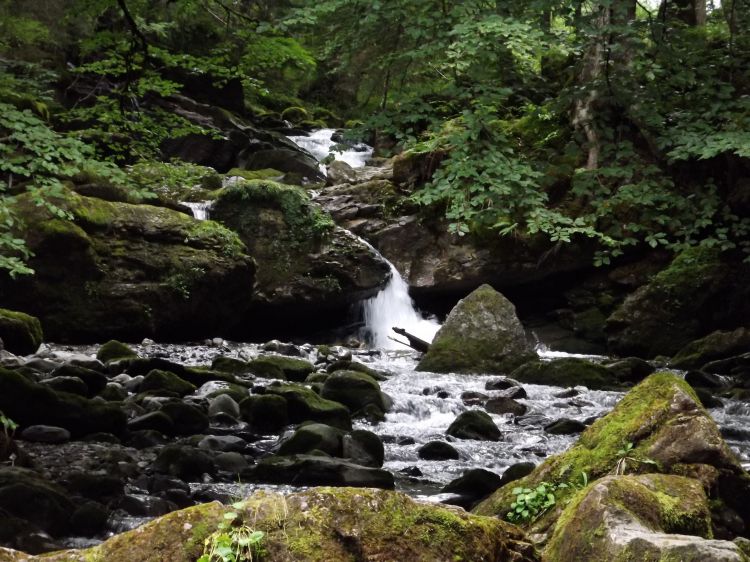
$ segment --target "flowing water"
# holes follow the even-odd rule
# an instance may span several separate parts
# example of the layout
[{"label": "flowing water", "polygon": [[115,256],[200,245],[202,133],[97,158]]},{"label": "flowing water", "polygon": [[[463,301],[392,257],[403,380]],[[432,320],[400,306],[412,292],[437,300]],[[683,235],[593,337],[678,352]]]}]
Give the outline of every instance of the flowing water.
[{"label": "flowing water", "polygon": [[[362,143],[347,147],[340,151],[336,150],[337,144],[331,137],[337,132],[333,129],[320,129],[310,133],[309,135],[287,137],[291,140],[314,156],[319,161],[326,159],[329,155],[333,155],[336,160],[344,161],[353,168],[363,167],[371,157],[373,152],[372,147]],[[325,168],[321,164],[321,171],[325,172]]]},{"label": "flowing water", "polygon": [[181,202],[181,204],[186,206],[190,208],[193,214],[193,217],[198,220],[208,220],[210,216],[210,211],[213,205],[214,201],[202,201],[200,202]]}]

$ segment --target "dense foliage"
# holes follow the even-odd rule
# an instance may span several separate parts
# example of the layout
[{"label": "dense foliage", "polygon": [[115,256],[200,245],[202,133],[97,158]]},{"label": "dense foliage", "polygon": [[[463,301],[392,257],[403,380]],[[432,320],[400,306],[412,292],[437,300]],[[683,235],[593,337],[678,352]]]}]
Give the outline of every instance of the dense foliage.
[{"label": "dense foliage", "polygon": [[17,236],[14,196],[31,189],[37,202],[64,216],[52,203],[64,183],[85,172],[131,190],[140,190],[143,171],[158,165],[165,142],[191,134],[222,135],[209,125],[173,110],[174,100],[196,85],[221,93],[227,109],[254,119],[287,119],[306,126],[357,122],[381,150],[440,154],[440,164],[430,181],[414,190],[414,201],[445,213],[455,233],[525,237],[544,235],[556,243],[590,239],[598,250],[599,265],[631,248],[706,244],[750,252],[750,197],[750,0],[730,0],[721,4],[704,0],[606,0],[462,0],[284,0],[63,0],[41,3],[28,0],[0,0],[0,268],[28,274],[26,245]]}]

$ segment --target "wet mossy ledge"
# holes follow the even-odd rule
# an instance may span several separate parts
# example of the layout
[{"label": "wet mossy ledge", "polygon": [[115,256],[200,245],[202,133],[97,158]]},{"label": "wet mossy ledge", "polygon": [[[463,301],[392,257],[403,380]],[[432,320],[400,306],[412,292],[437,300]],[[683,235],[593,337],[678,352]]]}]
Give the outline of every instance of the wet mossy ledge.
[{"label": "wet mossy ledge", "polygon": [[420,503],[401,493],[381,490],[345,488],[315,488],[285,496],[260,491],[232,508],[214,502],[171,513],[134,530],[111,538],[100,545],[88,549],[63,551],[39,556],[32,556],[0,548],[0,562],[164,562],[195,562],[203,551],[204,542],[219,526],[230,511],[238,514],[237,522],[263,533],[260,559],[276,562],[349,562],[353,560],[368,560],[428,562],[490,561],[539,562],[539,558],[534,548],[517,528],[496,518],[473,516],[460,509]]}]

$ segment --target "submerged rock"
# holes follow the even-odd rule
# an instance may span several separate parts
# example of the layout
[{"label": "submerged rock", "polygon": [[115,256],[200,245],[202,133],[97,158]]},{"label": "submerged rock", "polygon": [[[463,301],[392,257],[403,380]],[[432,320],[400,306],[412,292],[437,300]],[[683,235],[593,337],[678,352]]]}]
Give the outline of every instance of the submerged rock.
[{"label": "submerged rock", "polygon": [[462,439],[466,439],[492,441],[497,441],[501,438],[501,433],[499,429],[487,413],[477,410],[470,410],[460,414],[450,425],[445,433],[450,436]]},{"label": "submerged rock", "polygon": [[[472,516],[459,509],[416,502],[404,494],[380,490],[317,488],[285,496],[260,491],[245,500],[240,510],[225,507],[215,502],[172,513],[127,533],[113,537],[96,547],[50,554],[43,559],[47,562],[85,562],[91,560],[120,562],[168,560],[172,562],[194,562],[202,553],[205,539],[214,531],[230,509],[238,513],[242,522],[264,534],[261,543],[265,559],[277,562],[347,562],[353,559],[416,562],[490,561],[539,562],[538,555],[518,528],[496,519]],[[39,559],[4,549],[0,554],[2,562],[35,561]]]},{"label": "submerged rock", "polygon": [[515,307],[501,294],[488,285],[483,285],[459,302],[450,313],[445,322],[436,335],[428,351],[418,365],[417,369],[421,371],[471,373],[506,373],[535,357],[532,346],[527,340],[523,327],[517,317]]}]

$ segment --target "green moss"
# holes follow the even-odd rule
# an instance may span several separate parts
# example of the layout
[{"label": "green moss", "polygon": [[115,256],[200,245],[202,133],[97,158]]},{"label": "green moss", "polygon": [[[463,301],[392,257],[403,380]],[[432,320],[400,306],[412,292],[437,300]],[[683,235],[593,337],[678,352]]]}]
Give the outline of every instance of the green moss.
[{"label": "green moss", "polygon": [[304,421],[315,421],[327,424],[342,429],[351,430],[351,421],[348,409],[343,404],[322,398],[309,388],[299,385],[283,384],[285,385],[271,386],[267,387],[266,393],[284,397],[287,401],[290,421],[294,423],[300,423]]},{"label": "green moss", "polygon": [[[527,477],[503,487],[475,508],[475,512],[483,515],[506,514],[513,499],[512,488],[517,486],[534,487],[541,481],[564,482],[578,480],[584,471],[590,482],[610,473],[621,456],[619,452],[625,443],[634,443],[633,450],[627,455],[633,458],[647,458],[644,451],[648,450],[653,432],[659,429],[666,420],[675,414],[670,409],[676,391],[685,393],[699,405],[698,399],[693,390],[685,381],[669,373],[657,373],[650,376],[624,396],[609,414],[598,420],[583,432],[577,442],[567,451],[549,458]],[[573,489],[560,491],[560,500],[570,495]],[[645,467],[631,461],[634,470]]]},{"label": "green moss", "polygon": [[[269,378],[280,378],[300,382],[304,381],[307,376],[315,370],[314,366],[310,362],[306,360],[276,355],[269,355],[259,357],[249,362],[248,365],[250,372],[260,376],[265,376]],[[277,376],[278,371],[282,373],[282,376]]]},{"label": "green moss", "polygon": [[97,351],[96,358],[104,363],[115,360],[137,357],[137,354],[129,346],[116,340],[110,340],[101,346]]},{"label": "green moss", "polygon": [[279,178],[283,177],[284,173],[278,170],[270,168],[255,170],[248,170],[240,168],[233,168],[224,175],[227,177],[240,177],[246,180],[276,180]]},{"label": "green moss", "polygon": [[306,109],[298,106],[292,106],[283,110],[281,114],[281,119],[290,121],[294,123],[299,123],[310,118],[309,114]]},{"label": "green moss", "polygon": [[40,321],[35,317],[21,312],[4,309],[0,309],[0,337],[8,351],[21,355],[25,355],[33,353],[38,349],[43,340],[43,333]]},{"label": "green moss", "polygon": [[512,372],[510,376],[521,382],[566,387],[581,385],[591,389],[601,389],[616,386],[616,382],[612,373],[604,367],[586,360],[577,358],[564,358],[550,361],[537,360],[526,363]]}]

